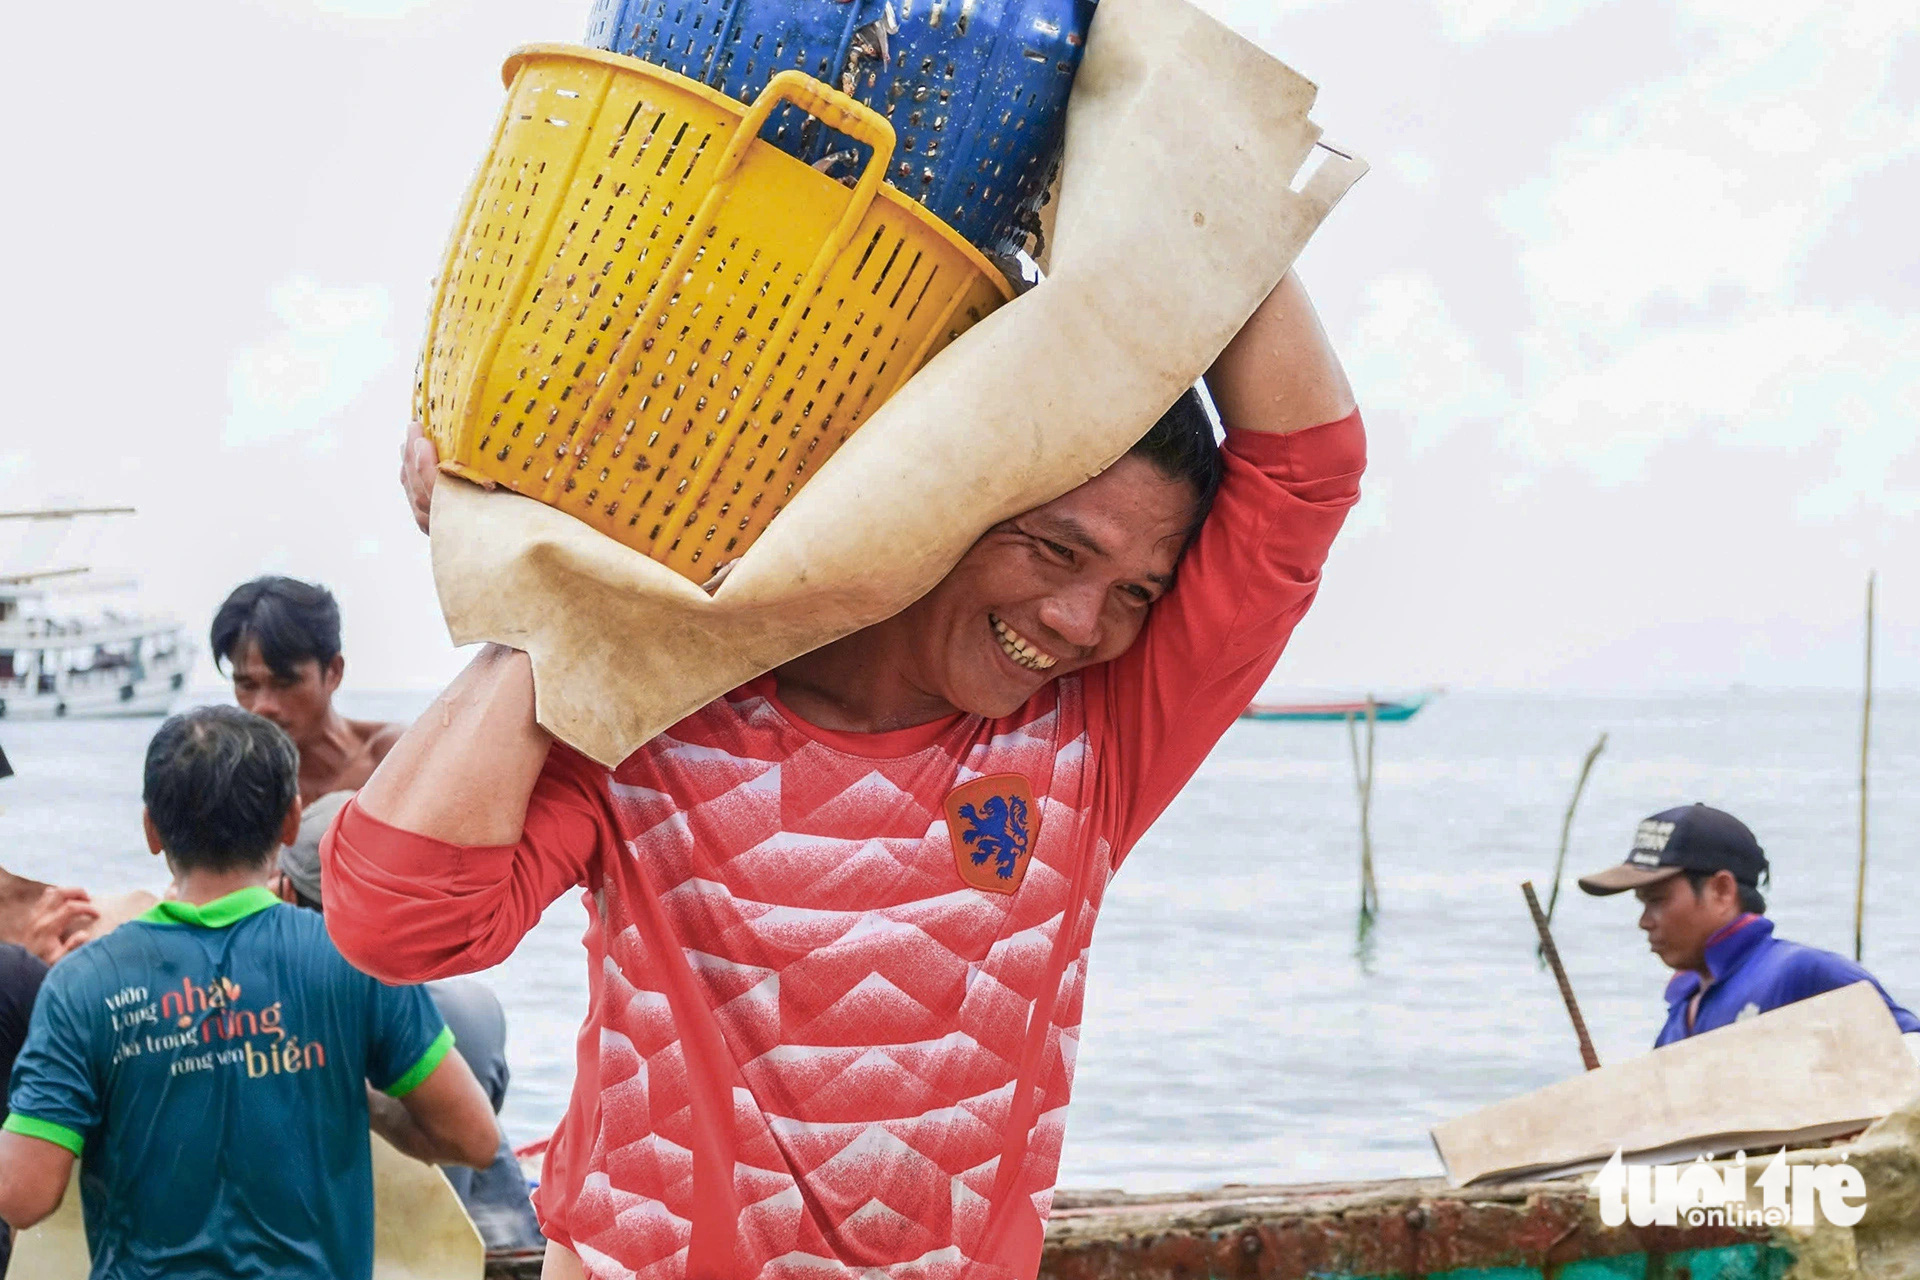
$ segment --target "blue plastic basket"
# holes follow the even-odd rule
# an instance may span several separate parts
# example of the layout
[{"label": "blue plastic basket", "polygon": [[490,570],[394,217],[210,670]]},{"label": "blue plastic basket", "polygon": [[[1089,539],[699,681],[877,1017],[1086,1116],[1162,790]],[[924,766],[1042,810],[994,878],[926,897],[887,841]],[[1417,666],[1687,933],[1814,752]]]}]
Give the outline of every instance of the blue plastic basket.
[{"label": "blue plastic basket", "polygon": [[[897,29],[886,37],[886,60],[850,56],[887,17],[887,0],[596,0],[587,43],[647,61],[693,78],[742,101],[752,101],[775,73],[793,67],[850,93],[888,118],[898,138],[888,183],[918,201],[981,250],[1004,255],[1032,246],[1038,228],[1037,213],[1060,152],[1066,104],[1094,11],[1095,0],[892,0]],[[764,136],[810,163],[848,146],[796,111],[776,114]]]}]

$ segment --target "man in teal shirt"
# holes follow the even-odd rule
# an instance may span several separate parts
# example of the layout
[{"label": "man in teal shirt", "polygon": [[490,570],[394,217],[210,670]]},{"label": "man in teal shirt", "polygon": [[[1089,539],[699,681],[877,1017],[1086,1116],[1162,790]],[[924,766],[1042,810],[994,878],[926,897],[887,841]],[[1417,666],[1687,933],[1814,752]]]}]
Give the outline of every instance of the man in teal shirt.
[{"label": "man in teal shirt", "polygon": [[9,1088],[10,1113],[0,1134],[0,1218],[26,1228],[57,1208],[77,1156],[93,1277],[222,1276],[365,1278],[372,1274],[373,1207],[368,1118],[406,1153],[436,1162],[484,1166],[493,1159],[498,1131],[489,1105],[423,989],[387,986],[353,969],[333,947],[318,916],[281,903],[269,888],[279,847],[298,831],[297,754],[273,724],[234,708],[211,707],[175,716],[160,728],[146,754],[144,824],[151,849],[167,854],[176,897],[58,963],[44,981]]}]

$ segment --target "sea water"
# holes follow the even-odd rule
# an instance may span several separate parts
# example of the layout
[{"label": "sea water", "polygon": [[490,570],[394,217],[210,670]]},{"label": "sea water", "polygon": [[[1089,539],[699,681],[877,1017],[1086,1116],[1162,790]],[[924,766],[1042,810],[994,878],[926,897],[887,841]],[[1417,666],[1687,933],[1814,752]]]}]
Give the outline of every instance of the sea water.
[{"label": "sea water", "polygon": [[[1371,826],[1382,911],[1364,944],[1357,942],[1359,839],[1354,771],[1343,724],[1237,723],[1112,882],[1097,931],[1060,1184],[1146,1191],[1234,1183],[1438,1174],[1428,1131],[1434,1123],[1579,1072],[1578,1049],[1551,975],[1540,967],[1519,881],[1531,877],[1545,901],[1564,809],[1583,753],[1602,730],[1610,735],[1578,811],[1554,932],[1603,1063],[1645,1052],[1663,1021],[1665,969],[1646,950],[1632,897],[1586,898],[1572,877],[1622,860],[1640,817],[1696,799],[1728,809],[1752,826],[1775,865],[1769,912],[1782,936],[1851,954],[1858,833],[1859,699],[1845,693],[1736,693],[1609,699],[1452,693],[1405,723],[1378,726]],[[155,720],[0,723],[0,739],[20,776],[0,783],[0,864],[22,875],[104,891],[162,888],[166,877],[139,834],[139,766]],[[546,1135],[565,1109],[586,982],[579,894],[556,903],[509,961],[484,975],[506,1005],[513,1079],[504,1118],[516,1144]],[[1899,999],[1920,1004],[1920,860],[1920,695],[1884,694],[1876,704],[1865,960]],[[361,695],[341,700],[348,715],[406,719],[425,706],[427,695]]]}]

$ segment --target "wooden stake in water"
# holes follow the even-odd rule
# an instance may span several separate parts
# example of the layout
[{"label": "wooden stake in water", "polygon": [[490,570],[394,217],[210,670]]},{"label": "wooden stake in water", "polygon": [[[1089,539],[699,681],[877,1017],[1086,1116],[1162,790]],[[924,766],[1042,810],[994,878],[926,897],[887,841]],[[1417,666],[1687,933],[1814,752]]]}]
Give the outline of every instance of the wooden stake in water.
[{"label": "wooden stake in water", "polygon": [[1563,826],[1546,911],[1546,919],[1550,923],[1554,913],[1563,876],[1564,864],[1570,840],[1570,832],[1576,809],[1594,764],[1607,743],[1607,735],[1604,731],[1585,755],[1575,787],[1563,818]]},{"label": "wooden stake in water", "polygon": [[1868,846],[1868,788],[1871,711],[1872,707],[1875,574],[1870,571],[1866,595],[1865,630],[1865,664],[1860,757],[1859,822],[1859,850],[1856,892],[1854,958],[1857,963],[1862,961],[1865,892]]},{"label": "wooden stake in water", "polygon": [[1370,833],[1370,803],[1374,764],[1374,744],[1377,715],[1375,698],[1369,693],[1365,705],[1366,741],[1363,767],[1355,716],[1350,714],[1346,717],[1358,796],[1361,849],[1361,897],[1359,919],[1360,932],[1364,935],[1379,912],[1379,901],[1374,872]]},{"label": "wooden stake in water", "polygon": [[1521,885],[1538,933],[1541,948],[1554,974],[1578,1039],[1582,1060],[1587,1070],[1597,1070],[1600,1064],[1579,1010],[1568,978],[1551,936],[1549,925],[1530,880]]}]

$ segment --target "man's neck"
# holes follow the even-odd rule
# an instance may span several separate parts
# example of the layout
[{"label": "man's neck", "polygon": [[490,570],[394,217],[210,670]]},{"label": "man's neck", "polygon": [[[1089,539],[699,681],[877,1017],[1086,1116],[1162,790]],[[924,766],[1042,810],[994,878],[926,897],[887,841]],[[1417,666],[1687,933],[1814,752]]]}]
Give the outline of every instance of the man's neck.
[{"label": "man's neck", "polygon": [[956,714],[956,707],[920,686],[912,676],[911,634],[897,617],[846,636],[775,669],[779,698],[788,708],[814,726],[839,732],[876,733],[913,727]]},{"label": "man's neck", "polygon": [[1707,957],[1707,950],[1723,938],[1731,927],[1748,917],[1737,910],[1718,923],[1708,935],[1707,940],[1703,945],[1699,963],[1691,970],[1701,977],[1702,989],[1711,985],[1714,980]]},{"label": "man's neck", "polygon": [[352,722],[330,708],[323,726],[310,740],[296,743],[299,756],[298,784],[301,801],[308,805],[330,791],[359,788],[373,768],[367,752],[372,734],[383,726]]},{"label": "man's neck", "polygon": [[202,906],[239,891],[253,886],[268,887],[277,865],[271,858],[263,864],[252,868],[217,871],[195,869],[176,873],[171,896],[176,900],[196,906]]},{"label": "man's neck", "polygon": [[309,738],[295,744],[301,761],[303,773],[337,771],[362,745],[360,737],[351,723],[330,706],[326,717],[316,733]]}]

